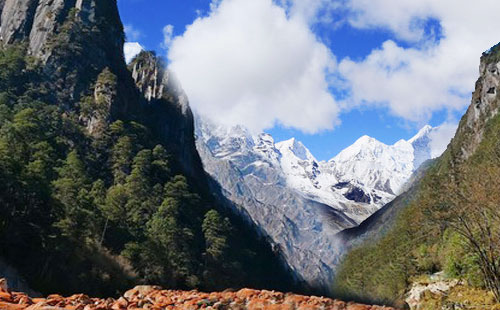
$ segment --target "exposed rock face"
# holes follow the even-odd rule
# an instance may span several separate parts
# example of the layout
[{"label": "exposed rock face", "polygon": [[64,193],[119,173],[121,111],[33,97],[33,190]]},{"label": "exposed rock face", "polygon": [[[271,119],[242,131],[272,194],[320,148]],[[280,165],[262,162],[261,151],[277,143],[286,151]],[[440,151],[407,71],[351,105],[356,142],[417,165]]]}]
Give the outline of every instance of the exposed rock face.
[{"label": "exposed rock face", "polygon": [[[84,25],[93,26],[104,26],[104,23],[108,27],[107,32],[116,34],[116,37],[108,37],[110,47],[117,48],[123,45],[123,39],[121,22],[116,24],[119,19],[116,7],[116,0],[103,1],[96,6],[96,0],[1,0],[0,5],[2,16],[0,20],[1,26],[0,37],[3,45],[19,42],[29,38],[29,50],[30,54],[40,57],[47,54],[46,45],[51,36],[61,31],[61,27],[70,16],[76,14]],[[118,48],[115,53],[121,53]]]},{"label": "exposed rock face", "polygon": [[96,83],[93,96],[93,100],[90,101],[91,107],[86,107],[85,105],[90,103],[83,103],[84,107],[81,109],[83,110],[80,114],[80,120],[86,127],[88,132],[95,137],[102,137],[107,128],[107,125],[110,123],[111,119],[110,111],[113,104],[116,100],[117,94],[117,83],[116,76],[113,74],[106,68],[99,76]]},{"label": "exposed rock face", "polygon": [[135,83],[148,102],[153,100],[163,98],[167,92],[164,92],[168,74],[164,69],[164,65],[161,60],[157,58],[154,54],[146,52],[142,52],[131,65],[132,69],[132,78],[134,79]]},{"label": "exposed rock face", "polygon": [[179,156],[179,161],[187,172],[201,180],[206,178],[195,144],[194,127],[194,118],[186,95],[174,77],[172,73],[166,70],[164,62],[151,52],[141,52],[128,66],[135,84],[144,97],[144,105],[145,114],[148,120],[162,137],[167,141],[172,142],[170,146]]},{"label": "exposed rock face", "polygon": [[[448,295],[450,290],[460,284],[459,280],[454,279],[452,280],[446,279],[443,273],[438,273],[430,276],[426,282],[422,283],[416,282],[412,284],[410,289],[407,295],[406,302],[409,306],[411,310],[423,310],[428,309],[428,305],[424,305],[423,300],[425,295],[431,295],[440,296],[437,298],[444,298],[444,296]],[[450,309],[455,309],[455,307],[450,307]]]},{"label": "exposed rock face", "polygon": [[322,297],[296,295],[289,293],[283,293],[272,291],[245,289],[236,292],[206,293],[195,291],[177,291],[163,290],[155,286],[139,286],[126,292],[123,296],[116,300],[111,298],[103,299],[93,298],[80,294],[65,298],[59,295],[51,295],[46,298],[31,298],[22,293],[11,292],[0,287],[0,308],[6,310],[43,309],[50,310],[66,309],[105,310],[146,309],[229,309],[240,310],[244,309],[255,310],[318,310],[322,309],[341,310],[394,310],[393,308],[349,303]]},{"label": "exposed rock face", "polygon": [[476,83],[476,88],[473,94],[471,104],[459,125],[456,135],[452,142],[452,146],[457,159],[464,160],[472,155],[482,140],[484,130],[484,126],[487,121],[497,114],[500,106],[500,102],[498,95],[500,91],[500,61],[494,57],[499,53],[500,46],[497,45],[488,52],[483,54],[481,58],[479,72],[480,76]]},{"label": "exposed rock face", "polygon": [[348,192],[344,194],[344,198],[345,197],[349,200],[361,203],[370,203],[371,201],[371,197],[366,194],[363,190],[357,187],[352,187]]},{"label": "exposed rock face", "polygon": [[[0,46],[23,42],[27,43],[29,53],[43,64],[45,84],[53,97],[53,101],[63,105],[69,109],[80,108],[87,97],[93,97],[95,102],[94,110],[82,118],[90,133],[95,136],[108,123],[116,119],[129,120],[146,118],[156,132],[163,138],[174,153],[178,153],[179,161],[187,169],[186,173],[204,179],[201,163],[195,148],[193,118],[187,98],[169,72],[165,71],[163,62],[152,54],[144,53],[142,59],[137,59],[132,68],[133,78],[125,63],[123,53],[124,36],[122,23],[119,16],[116,0],[99,1],[95,0],[0,0],[1,15],[0,24]],[[107,70],[115,78],[114,84],[98,83],[98,76]],[[141,98],[141,91],[145,99]]]},{"label": "exposed rock face", "polygon": [[0,26],[1,24],[1,18],[3,9],[5,4],[5,0],[0,0]]},{"label": "exposed rock face", "polygon": [[33,25],[34,18],[38,3],[36,0],[5,0],[3,5],[0,3],[3,7],[2,12],[0,34],[0,39],[3,45],[15,43],[13,42],[23,40],[30,32]]},{"label": "exposed rock face", "polygon": [[90,95],[89,90],[99,74],[107,67],[118,77],[117,89],[119,94],[111,107],[111,116],[125,118],[131,114],[137,114],[138,108],[137,92],[134,88],[133,84],[124,62],[123,49],[124,39],[123,26],[119,17],[116,0],[98,1],[92,0],[5,0],[1,11],[0,26],[0,46],[24,42],[28,45],[28,54],[32,55],[43,64],[46,84],[55,101],[64,102],[70,109],[77,105],[82,95]]}]

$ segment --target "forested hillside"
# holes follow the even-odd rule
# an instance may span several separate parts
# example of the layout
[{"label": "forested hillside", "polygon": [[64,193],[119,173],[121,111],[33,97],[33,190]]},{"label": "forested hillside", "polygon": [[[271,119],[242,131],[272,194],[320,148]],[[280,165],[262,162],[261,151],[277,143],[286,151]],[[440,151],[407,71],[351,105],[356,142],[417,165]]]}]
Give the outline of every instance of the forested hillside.
[{"label": "forested hillside", "polygon": [[[410,283],[420,276],[442,271],[450,278],[464,279],[470,286],[487,289],[492,292],[496,300],[500,302],[500,238],[499,182],[500,178],[500,117],[497,113],[500,105],[500,98],[498,94],[500,49],[498,45],[484,54],[481,60],[480,77],[477,83],[471,105],[461,121],[455,137],[444,154],[430,166],[421,180],[408,193],[388,207],[401,210],[384,219],[390,227],[369,228],[364,235],[372,236],[349,252],[338,272],[335,286],[338,294],[353,298],[402,304]],[[356,243],[350,235],[350,242]],[[382,211],[389,214],[390,209]]]},{"label": "forested hillside", "polygon": [[[153,283],[169,288],[225,289],[246,286],[265,288],[292,289],[294,280],[266,241],[260,238],[253,227],[228,211],[204,172],[194,145],[192,116],[189,107],[164,86],[157,96],[147,98],[136,85],[123,60],[123,29],[114,0],[91,2],[60,1],[38,4],[32,0],[14,1],[0,1],[1,28],[0,53],[0,257],[17,269],[33,289],[45,293],[57,292],[63,294],[82,292],[100,296],[114,295],[135,283]],[[15,15],[22,23],[13,23],[10,17]]]}]

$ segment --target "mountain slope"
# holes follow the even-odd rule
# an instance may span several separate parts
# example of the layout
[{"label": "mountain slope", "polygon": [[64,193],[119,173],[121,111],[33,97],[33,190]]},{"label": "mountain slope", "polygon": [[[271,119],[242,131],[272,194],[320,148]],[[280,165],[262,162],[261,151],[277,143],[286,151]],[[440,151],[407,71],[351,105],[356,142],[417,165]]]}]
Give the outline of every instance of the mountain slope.
[{"label": "mountain slope", "polygon": [[77,292],[112,295],[134,283],[152,282],[173,288],[202,288],[209,289],[246,286],[293,289],[293,281],[267,242],[258,236],[254,228],[228,209],[222,195],[206,175],[195,147],[193,118],[186,97],[153,53],[143,53],[127,68],[123,56],[124,36],[116,1],[76,0],[6,0],[0,2],[0,231],[0,258],[17,270],[33,289],[45,293],[58,292],[66,294]]},{"label": "mountain slope", "polygon": [[[300,280],[327,292],[344,246],[335,235],[340,231],[355,226],[394,197],[391,181],[397,180],[399,186],[410,177],[418,150],[426,150],[430,146],[424,141],[433,129],[426,127],[409,142],[402,140],[392,147],[365,136],[329,162],[319,162],[301,142],[294,139],[278,143],[268,134],[253,135],[242,126],[228,127],[217,125],[200,116],[196,116],[197,147],[206,170],[220,185],[226,197],[236,205],[238,211],[259,227],[263,235],[268,237]],[[363,165],[374,168],[367,172],[359,168]]]},{"label": "mountain slope", "polygon": [[481,233],[487,231],[489,236],[498,235],[498,227],[497,198],[500,163],[498,149],[500,142],[498,135],[500,120],[498,113],[500,102],[497,92],[499,86],[500,50],[497,45],[481,57],[480,74],[470,106],[461,120],[455,136],[442,156],[430,164],[420,179],[413,184],[410,189],[361,225],[361,229],[343,233],[347,246],[356,245],[344,259],[336,279],[337,292],[361,298],[397,303],[401,303],[409,283],[414,277],[443,270],[448,276],[466,280],[473,285],[487,288],[496,294],[499,290],[492,279],[499,275],[495,272],[488,272],[496,268],[499,244]]},{"label": "mountain slope", "polygon": [[268,135],[253,137],[240,127],[231,130],[205,122],[201,123],[197,120],[198,150],[203,160],[206,171],[211,175],[215,175],[226,197],[234,203],[240,213],[246,216],[248,221],[256,224],[264,235],[269,238],[277,252],[281,252],[285,261],[295,273],[299,281],[304,281],[310,286],[324,291],[333,274],[332,266],[336,263],[338,246],[337,241],[330,237],[343,228],[353,226],[354,222],[341,213],[325,205],[305,198],[286,186],[286,179],[281,175],[274,145]]}]

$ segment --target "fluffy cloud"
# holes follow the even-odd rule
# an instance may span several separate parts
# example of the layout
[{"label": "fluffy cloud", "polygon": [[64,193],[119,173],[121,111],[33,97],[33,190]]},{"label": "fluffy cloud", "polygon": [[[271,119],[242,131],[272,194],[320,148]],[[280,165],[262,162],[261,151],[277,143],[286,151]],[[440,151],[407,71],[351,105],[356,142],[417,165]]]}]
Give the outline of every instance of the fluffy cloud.
[{"label": "fluffy cloud", "polygon": [[[165,30],[166,41],[170,46],[168,57],[195,109],[217,121],[232,124],[243,124],[257,131],[279,124],[309,132],[332,128],[337,121],[339,111],[371,106],[386,108],[393,114],[418,126],[428,121],[437,112],[461,112],[468,103],[478,74],[478,63],[480,54],[500,40],[495,31],[500,28],[500,20],[496,17],[500,4],[497,0],[460,1],[459,5],[455,0],[334,0],[213,0],[210,13],[195,20],[182,36],[172,39],[172,28]],[[311,31],[317,23],[327,21],[334,27],[343,22],[361,30],[391,32],[394,38],[375,48],[363,59],[342,59],[338,64],[331,52]],[[433,155],[441,154],[454,132],[457,125],[453,122],[443,124],[433,135]],[[336,88],[343,97],[341,102],[333,100],[330,90]]]},{"label": "fluffy cloud", "polygon": [[194,109],[216,121],[230,125],[243,124],[256,132],[279,124],[312,133],[324,129],[330,129],[336,124],[339,108],[329,90],[327,75],[335,70],[336,64],[334,57],[326,46],[319,41],[309,28],[307,19],[293,14],[288,14],[283,7],[274,4],[272,0],[225,0],[214,2],[210,13],[205,17],[201,17],[188,27],[183,35],[172,40],[168,54],[171,69],[175,72],[187,94]]},{"label": "fluffy cloud", "polygon": [[162,45],[162,47],[168,49],[170,46],[172,42],[174,26],[172,25],[166,25],[163,29],[163,35],[164,39]]},{"label": "fluffy cloud", "polygon": [[424,123],[433,113],[440,110],[461,111],[469,103],[475,80],[478,75],[478,63],[480,54],[500,40],[496,31],[500,26],[500,20],[495,15],[500,9],[500,2],[495,0],[463,1],[459,4],[454,0],[422,0],[416,1],[404,0],[348,0],[345,5],[350,11],[347,19],[353,27],[368,29],[386,29],[394,33],[395,37],[407,43],[405,47],[392,41],[386,42],[361,61],[346,59],[342,60],[339,66],[339,72],[348,86],[349,91],[345,106],[354,107],[361,105],[377,105],[389,107],[392,113],[407,120]]},{"label": "fluffy cloud", "polygon": [[455,134],[457,127],[457,123],[452,123],[446,122],[438,127],[434,128],[431,132],[429,136],[430,140],[431,157],[434,158],[438,157],[445,151],[447,146]]},{"label": "fluffy cloud", "polygon": [[138,42],[126,42],[124,46],[124,53],[126,62],[128,63],[138,54],[144,49]]},{"label": "fluffy cloud", "polygon": [[278,2],[282,7],[286,9],[289,15],[294,18],[300,18],[304,20],[309,24],[324,23],[333,23],[334,21],[331,15],[332,13],[342,7],[342,5],[339,1],[325,0],[279,0]]}]

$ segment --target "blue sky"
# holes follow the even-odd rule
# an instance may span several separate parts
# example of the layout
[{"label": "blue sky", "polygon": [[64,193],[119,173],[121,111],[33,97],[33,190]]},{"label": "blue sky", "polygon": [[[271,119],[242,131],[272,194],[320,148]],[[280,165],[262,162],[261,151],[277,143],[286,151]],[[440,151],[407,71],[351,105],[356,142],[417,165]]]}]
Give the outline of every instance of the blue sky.
[{"label": "blue sky", "polygon": [[[303,142],[319,160],[328,160],[363,135],[368,135],[388,144],[411,137],[424,125],[443,126],[442,134],[438,138],[443,147],[449,139],[457,122],[467,107],[477,74],[480,53],[500,39],[487,31],[492,25],[484,25],[485,17],[464,1],[462,6],[451,0],[444,0],[439,5],[431,0],[412,1],[408,0],[283,0],[275,2],[268,0],[256,0],[251,4],[242,0],[220,0],[211,2],[207,0],[118,0],[119,7],[129,41],[168,57],[195,109],[226,122],[244,123],[253,129],[269,131],[277,141],[295,137]],[[276,83],[284,92],[275,92],[264,85],[268,76],[270,84]],[[244,84],[234,81],[240,72],[250,82]],[[463,29],[457,24],[457,20],[471,24]],[[458,48],[461,41],[468,42],[467,48]],[[303,80],[319,81],[303,86]],[[497,2],[479,0],[497,7]],[[163,31],[168,24],[173,33]],[[463,13],[472,17],[462,20]],[[481,35],[473,31],[481,28]],[[220,93],[213,92],[220,87]]]}]

